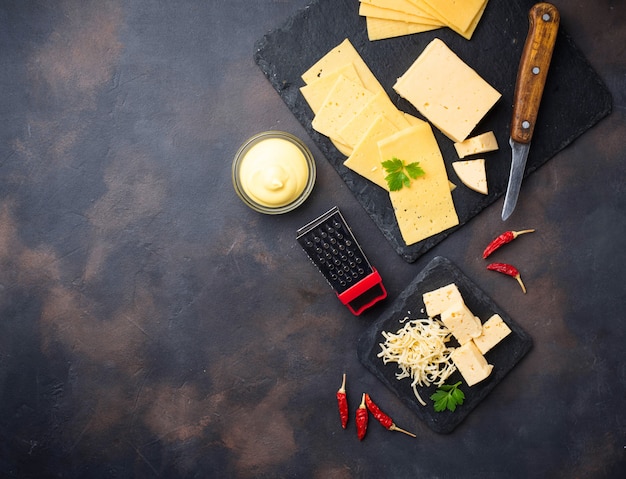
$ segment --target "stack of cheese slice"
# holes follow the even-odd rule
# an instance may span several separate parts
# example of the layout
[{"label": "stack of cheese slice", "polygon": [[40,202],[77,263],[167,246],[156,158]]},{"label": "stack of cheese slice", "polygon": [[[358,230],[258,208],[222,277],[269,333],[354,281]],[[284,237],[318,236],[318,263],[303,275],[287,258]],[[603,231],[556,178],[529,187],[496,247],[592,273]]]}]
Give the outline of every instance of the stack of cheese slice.
[{"label": "stack of cheese slice", "polygon": [[444,325],[449,329],[460,345],[452,351],[451,356],[454,363],[469,386],[472,386],[487,378],[491,373],[493,366],[488,363],[484,355],[503,339],[511,333],[510,329],[498,314],[494,314],[483,324],[480,319],[473,314],[466,305],[456,284],[452,283],[422,295],[428,316],[432,318],[439,316]]},{"label": "stack of cheese slice", "polygon": [[360,0],[359,15],[365,17],[367,26],[368,38],[372,41],[429,31],[444,27],[448,27],[460,35],[469,40],[472,36],[480,20],[489,0]]},{"label": "stack of cheese slice", "polygon": [[406,244],[410,245],[457,225],[459,221],[453,202],[444,161],[430,125],[426,122],[398,110],[373,74],[347,38],[301,75],[306,85],[300,89],[315,115],[311,125],[315,130],[330,138],[337,148],[348,157],[344,165],[388,191],[381,162],[395,158],[403,160],[406,164],[418,162],[426,174],[411,182],[411,187],[389,193],[400,232]]}]

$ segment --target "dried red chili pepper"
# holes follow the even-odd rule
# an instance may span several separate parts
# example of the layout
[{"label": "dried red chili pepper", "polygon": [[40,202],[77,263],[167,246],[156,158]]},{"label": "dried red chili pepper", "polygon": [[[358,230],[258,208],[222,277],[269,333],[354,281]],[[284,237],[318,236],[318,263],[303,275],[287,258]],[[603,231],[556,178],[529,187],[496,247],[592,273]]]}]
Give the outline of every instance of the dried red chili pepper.
[{"label": "dried red chili pepper", "polygon": [[495,251],[505,244],[509,243],[515,239],[520,235],[536,231],[533,229],[526,229],[528,230],[514,231],[507,231],[503,233],[493,240],[486,248],[483,253],[483,258],[485,259]]},{"label": "dried red chili pepper", "polygon": [[348,409],[348,405],[346,391],[345,387],[346,383],[346,375],[344,372],[341,386],[337,392],[336,395],[341,422],[342,428],[346,429],[349,414]]},{"label": "dried red chili pepper", "polygon": [[505,274],[514,278],[517,280],[521,287],[523,292],[526,293],[526,289],[522,281],[521,276],[518,270],[513,266],[509,264],[501,263],[492,263],[487,266],[487,269]]},{"label": "dried red chili pepper", "polygon": [[362,401],[356,412],[356,421],[357,433],[359,440],[363,440],[365,436],[367,431],[368,419],[368,411],[366,407],[365,400],[366,396],[364,392],[362,399]]},{"label": "dried red chili pepper", "polygon": [[412,433],[400,428],[396,426],[392,419],[386,414],[372,401],[370,396],[366,392],[365,397],[365,401],[367,408],[378,421],[387,429],[391,431],[398,431],[413,437],[416,437],[416,435]]}]

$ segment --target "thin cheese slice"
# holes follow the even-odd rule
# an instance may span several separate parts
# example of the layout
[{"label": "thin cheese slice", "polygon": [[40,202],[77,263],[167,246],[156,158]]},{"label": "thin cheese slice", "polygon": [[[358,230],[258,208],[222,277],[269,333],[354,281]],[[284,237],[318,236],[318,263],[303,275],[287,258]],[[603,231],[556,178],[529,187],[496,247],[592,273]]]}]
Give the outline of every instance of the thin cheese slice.
[{"label": "thin cheese slice", "polygon": [[355,67],[351,62],[332,72],[307,84],[299,89],[314,113],[318,112],[332,87],[340,75],[357,83],[362,84]]},{"label": "thin cheese slice", "polygon": [[464,184],[471,189],[482,194],[487,195],[488,193],[488,187],[485,168],[485,159],[476,159],[474,160],[466,160],[454,162],[452,164],[454,170],[461,181]]},{"label": "thin cheese slice", "polygon": [[391,201],[402,237],[407,245],[411,245],[459,224],[458,216],[455,209],[441,152],[429,124],[425,122],[401,131],[378,143],[380,154],[382,161],[396,157],[408,164],[417,161],[426,174],[411,181],[410,186],[389,193]]},{"label": "thin cheese slice", "polygon": [[331,89],[319,110],[312,121],[312,126],[315,130],[329,138],[338,140],[342,144],[349,145],[343,140],[339,134],[340,129],[359,111],[367,104],[374,94],[367,90],[360,84],[350,80],[340,75]]},{"label": "thin cheese slice", "polygon": [[420,23],[442,26],[445,25],[439,20],[434,18],[423,10],[418,7],[409,0],[360,0],[360,4],[367,4],[386,9],[393,10],[419,17],[424,20]]},{"label": "thin cheese slice", "polygon": [[[445,15],[436,8],[432,6],[424,0],[408,0],[420,9],[450,28],[454,31],[468,40],[471,39],[486,8],[488,2],[486,0],[480,9],[478,10],[466,29],[460,28],[452,23],[447,19]],[[456,9],[460,12],[466,12],[466,7],[463,5],[459,5]],[[468,19],[470,14],[465,13]]]},{"label": "thin cheese slice", "polygon": [[451,358],[465,380],[468,386],[472,386],[486,379],[492,373],[493,365],[488,364],[485,358],[480,352],[472,340],[471,341],[453,350],[451,354]]},{"label": "thin cheese slice", "polygon": [[478,14],[485,6],[488,0],[423,0],[424,3],[428,5],[440,15],[450,25],[461,31],[467,31]]},{"label": "thin cheese slice", "polygon": [[403,129],[411,125],[402,113],[398,110],[385,93],[379,92],[372,97],[364,107],[360,110],[339,130],[338,134],[345,142],[349,146],[354,147],[359,142],[378,114],[382,114],[399,129]]},{"label": "thin cheese slice", "polygon": [[361,140],[355,147],[351,155],[344,161],[344,165],[364,177],[386,190],[388,190],[388,186],[385,179],[385,175],[377,145],[378,141],[382,140],[399,131],[397,127],[383,115],[378,114]]},{"label": "thin cheese slice", "polygon": [[365,3],[361,3],[359,7],[359,15],[361,16],[391,20],[423,24],[429,24],[435,26],[441,26],[441,23],[437,20],[432,20],[432,17],[415,15],[404,12],[381,7]]},{"label": "thin cheese slice", "polygon": [[396,92],[411,103],[424,116],[447,136],[456,142],[463,142],[486,114],[500,98],[501,94],[491,86],[466,64],[439,39],[434,39],[403,75],[399,78],[394,86]]},{"label": "thin cheese slice", "polygon": [[442,26],[417,23],[411,23],[403,21],[392,20],[370,17],[366,17],[366,22],[368,38],[371,41],[381,40],[430,31],[440,28]]},{"label": "thin cheese slice", "polygon": [[305,72],[301,76],[302,80],[308,84],[315,80],[333,72],[348,63],[352,63],[356,70],[363,85],[371,92],[376,93],[380,91],[384,92],[384,89],[352,44],[348,39],[347,38],[321,58]]},{"label": "thin cheese slice", "polygon": [[471,155],[489,152],[498,150],[498,145],[497,140],[493,131],[491,131],[469,138],[462,142],[453,143],[459,157],[461,159]]},{"label": "thin cheese slice", "polygon": [[506,337],[511,334],[511,330],[508,326],[498,314],[494,314],[483,324],[481,336],[473,339],[473,341],[479,350],[483,355],[485,354]]}]

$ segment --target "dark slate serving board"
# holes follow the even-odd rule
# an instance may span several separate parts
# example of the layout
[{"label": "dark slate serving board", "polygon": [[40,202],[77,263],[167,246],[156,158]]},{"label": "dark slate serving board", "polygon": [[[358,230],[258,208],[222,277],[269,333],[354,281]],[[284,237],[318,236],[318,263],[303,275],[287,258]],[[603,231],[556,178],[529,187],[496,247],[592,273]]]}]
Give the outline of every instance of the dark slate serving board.
[{"label": "dark slate serving board", "polygon": [[[297,13],[282,26],[266,34],[255,46],[254,59],[284,101],[397,252],[408,262],[412,262],[468,221],[505,193],[510,166],[509,127],[517,69],[528,29],[528,11],[535,1],[519,0],[490,0],[471,42],[448,29],[371,42],[367,38],[365,19],[358,15],[359,0],[317,0]],[[494,131],[500,146],[499,151],[482,155],[486,159],[489,195],[485,196],[464,187],[453,171],[451,163],[458,159],[452,141],[434,129],[444,158],[449,177],[458,187],[452,192],[460,222],[459,226],[407,247],[401,236],[386,192],[343,166],[344,157],[327,138],[311,128],[313,113],[298,90],[304,84],[300,75],[325,54],[345,39],[349,39],[399,108],[420,117],[416,110],[393,91],[393,84],[408,68],[431,40],[439,37],[463,60],[502,94],[502,98],[474,132]],[[565,31],[562,20],[526,170],[526,177],[612,111],[612,101],[610,93]]]},{"label": "dark slate serving board", "polygon": [[[392,391],[422,420],[434,431],[443,434],[452,432],[480,403],[526,354],[532,348],[532,338],[448,259],[439,256],[434,258],[380,317],[359,339],[357,351],[360,361],[382,382]],[[450,385],[462,380],[461,390],[465,393],[465,403],[454,411],[435,412],[430,397],[438,388],[433,386],[417,389],[427,406],[421,406],[413,392],[410,379],[397,380],[395,376],[398,371],[397,365],[390,363],[385,365],[377,355],[380,351],[380,343],[384,342],[381,331],[396,332],[404,326],[400,321],[407,316],[413,319],[423,318],[425,308],[422,298],[423,293],[445,286],[451,283],[456,283],[468,308],[484,322],[495,313],[499,314],[512,332],[491,350],[485,354],[488,363],[495,366],[487,379],[471,387],[467,387],[458,371],[454,372],[446,382]]]}]

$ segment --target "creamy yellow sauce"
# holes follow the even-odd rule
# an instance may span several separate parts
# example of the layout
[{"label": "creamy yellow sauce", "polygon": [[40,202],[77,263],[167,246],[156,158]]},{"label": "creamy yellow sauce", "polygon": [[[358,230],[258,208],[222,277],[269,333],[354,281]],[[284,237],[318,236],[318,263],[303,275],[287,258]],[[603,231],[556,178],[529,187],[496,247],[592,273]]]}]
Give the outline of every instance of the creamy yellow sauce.
[{"label": "creamy yellow sauce", "polygon": [[257,203],[269,207],[277,207],[284,206],[294,201],[305,189],[309,175],[309,170],[305,156],[299,148],[289,141],[281,138],[269,138],[259,142],[247,151],[241,161],[239,173],[241,186],[245,193]]}]

